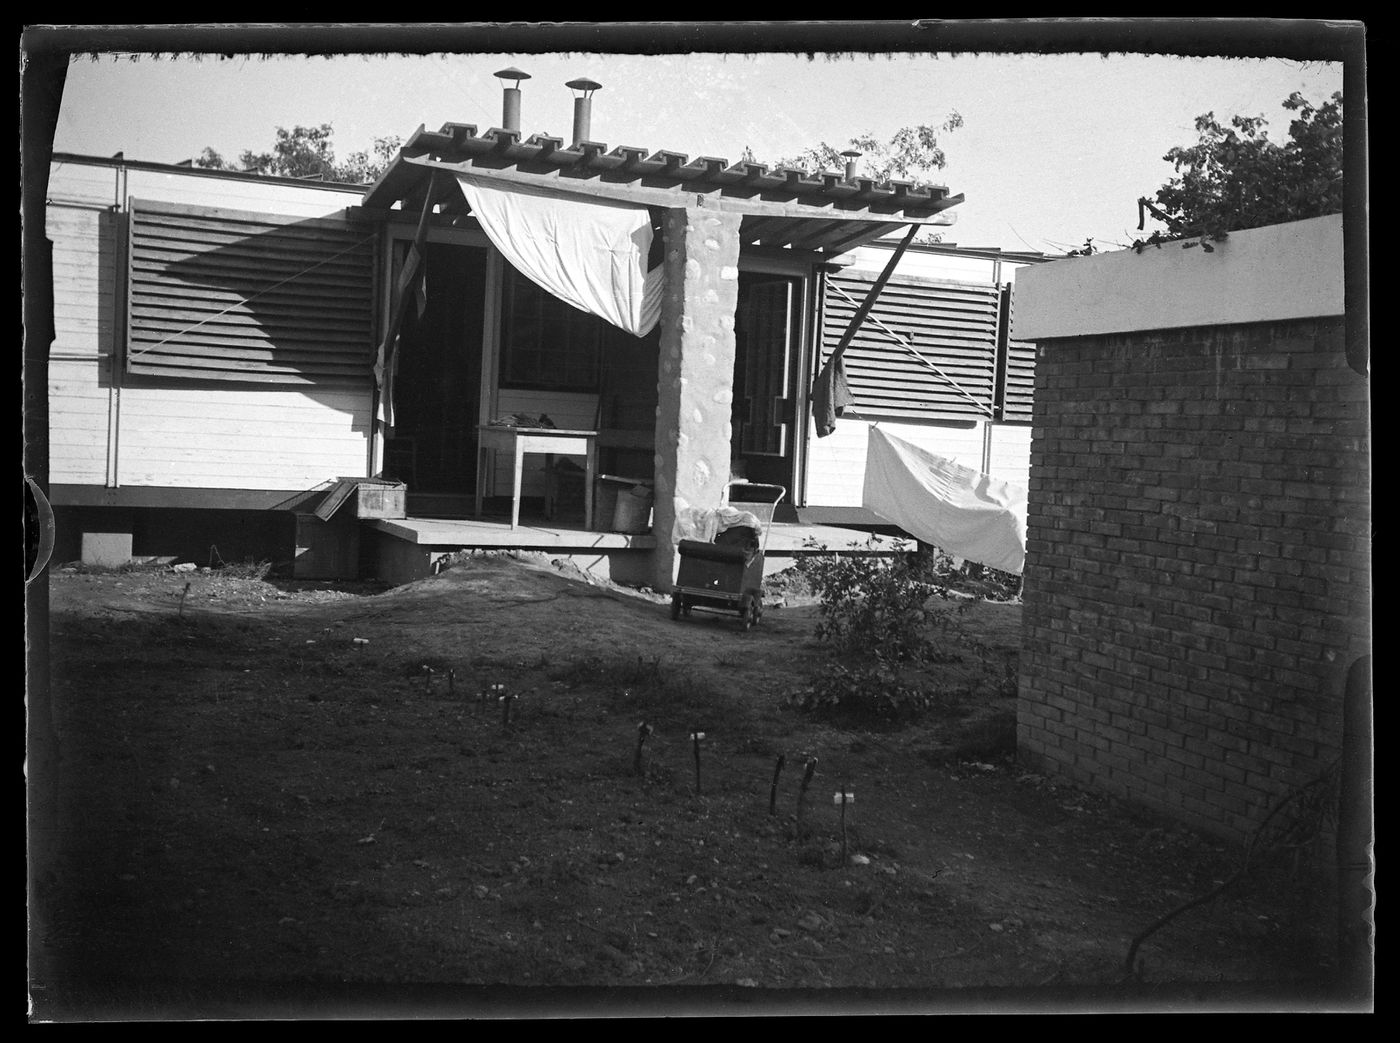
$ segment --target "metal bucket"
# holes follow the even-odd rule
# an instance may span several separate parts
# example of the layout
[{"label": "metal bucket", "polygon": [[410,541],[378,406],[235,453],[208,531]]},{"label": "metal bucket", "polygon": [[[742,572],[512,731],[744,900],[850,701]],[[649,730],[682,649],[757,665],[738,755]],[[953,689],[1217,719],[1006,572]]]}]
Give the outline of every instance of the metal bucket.
[{"label": "metal bucket", "polygon": [[613,531],[622,533],[637,534],[650,531],[650,517],[653,504],[651,489],[641,485],[618,491],[613,518]]}]

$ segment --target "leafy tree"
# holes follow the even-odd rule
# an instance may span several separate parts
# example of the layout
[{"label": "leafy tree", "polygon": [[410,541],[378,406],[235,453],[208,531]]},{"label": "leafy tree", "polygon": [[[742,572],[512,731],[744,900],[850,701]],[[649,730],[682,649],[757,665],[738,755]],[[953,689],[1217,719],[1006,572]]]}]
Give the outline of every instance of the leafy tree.
[{"label": "leafy tree", "polygon": [[[781,159],[771,166],[797,168],[813,171],[844,168],[846,161],[843,151],[852,150],[862,153],[857,162],[857,174],[883,183],[893,179],[911,181],[922,188],[931,184],[929,174],[946,166],[946,156],[939,142],[939,135],[950,133],[964,124],[960,114],[953,112],[941,126],[920,125],[901,128],[885,143],[868,133],[853,137],[843,146],[832,145],[824,141],[792,157]],[[754,161],[751,149],[745,149],[745,160]]]},{"label": "leafy tree", "polygon": [[315,127],[297,126],[290,130],[278,126],[273,151],[256,153],[248,149],[242,152],[237,163],[231,162],[207,146],[193,164],[202,168],[253,172],[264,175],[332,181],[346,183],[370,183],[378,178],[400,147],[401,140],[398,136],[377,137],[371,150],[352,153],[344,162],[337,162],[332,143],[332,128],[329,123]]},{"label": "leafy tree", "polygon": [[371,183],[376,181],[396,155],[402,143],[401,137],[394,135],[386,137],[376,137],[371,150],[351,153],[343,163],[337,166],[337,180],[347,183]]},{"label": "leafy tree", "polygon": [[1315,107],[1295,91],[1282,105],[1297,114],[1290,124],[1288,142],[1281,144],[1269,139],[1264,117],[1234,116],[1225,127],[1210,112],[1197,118],[1198,143],[1171,149],[1163,159],[1173,163],[1178,175],[1156,191],[1155,203],[1145,198],[1139,200],[1140,230],[1148,212],[1165,225],[1165,232],[1157,232],[1136,247],[1172,239],[1197,237],[1208,250],[1208,239],[1221,240],[1229,232],[1340,212],[1342,207],[1342,93],[1333,93],[1331,100]]},{"label": "leafy tree", "polygon": [[[857,160],[857,174],[883,184],[892,180],[910,181],[918,187],[927,187],[934,183],[931,175],[946,166],[946,155],[938,139],[964,125],[960,113],[952,112],[941,126],[919,125],[901,128],[887,141],[882,141],[868,133],[853,137],[844,145],[833,145],[823,141],[795,155],[767,164],[770,168],[785,167],[811,171],[844,170],[847,158],[842,151],[856,151],[862,154]],[[741,158],[748,162],[765,162],[756,159],[752,149],[746,146]],[[943,237],[939,232],[920,237],[921,241],[938,241]]]}]

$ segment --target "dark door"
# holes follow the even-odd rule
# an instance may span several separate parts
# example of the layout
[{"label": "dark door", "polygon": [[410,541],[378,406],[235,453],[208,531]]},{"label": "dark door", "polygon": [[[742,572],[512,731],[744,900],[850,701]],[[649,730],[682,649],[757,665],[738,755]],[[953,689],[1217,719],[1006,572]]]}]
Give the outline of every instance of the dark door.
[{"label": "dark door", "polygon": [[470,494],[475,490],[476,438],[479,410],[486,263],[486,250],[474,247],[429,243],[425,271],[426,302],[421,316],[409,301],[403,324],[395,389],[395,435],[385,445],[384,474],[408,483],[410,492]]},{"label": "dark door", "polygon": [[732,449],[735,470],[751,481],[782,485],[791,490],[794,470],[795,372],[794,358],[798,335],[798,305],[801,283],[796,277],[741,272],[735,322],[736,353],[735,358]]}]

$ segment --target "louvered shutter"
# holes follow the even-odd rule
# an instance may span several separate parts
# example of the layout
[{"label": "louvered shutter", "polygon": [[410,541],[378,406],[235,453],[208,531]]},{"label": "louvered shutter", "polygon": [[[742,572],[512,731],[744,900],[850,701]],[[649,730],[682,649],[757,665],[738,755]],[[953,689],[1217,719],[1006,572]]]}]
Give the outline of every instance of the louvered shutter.
[{"label": "louvered shutter", "polygon": [[[863,416],[916,420],[961,421],[987,418],[991,414],[996,382],[997,354],[998,287],[991,285],[938,281],[896,276],[890,280],[844,355],[846,375],[855,398],[854,411]],[[825,303],[824,358],[835,347],[877,276],[856,271],[830,275]],[[891,332],[917,351],[924,363],[892,340]]]},{"label": "louvered shutter", "polygon": [[374,350],[374,281],[375,235],[370,229],[333,218],[307,219],[134,200],[130,204],[127,371],[135,374],[230,381],[254,381],[297,385],[370,381]]},{"label": "louvered shutter", "polygon": [[[1002,407],[1001,418],[1007,422],[1031,422],[1034,387],[1036,345],[1032,342],[1008,339],[1005,349],[1003,385],[1000,402]],[[1003,289],[1006,314],[1005,329],[1014,329],[1014,284],[1009,284]]]}]

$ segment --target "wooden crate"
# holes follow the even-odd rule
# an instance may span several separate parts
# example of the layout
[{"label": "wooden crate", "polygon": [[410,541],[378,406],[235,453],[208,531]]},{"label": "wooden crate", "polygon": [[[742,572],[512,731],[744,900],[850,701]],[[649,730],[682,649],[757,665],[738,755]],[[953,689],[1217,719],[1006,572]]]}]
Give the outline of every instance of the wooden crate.
[{"label": "wooden crate", "polygon": [[315,514],[325,521],[330,521],[347,501],[354,501],[354,517],[364,519],[373,518],[398,519],[406,517],[406,487],[404,483],[393,480],[377,478],[340,478],[332,485],[315,510]]},{"label": "wooden crate", "polygon": [[363,480],[357,484],[356,492],[355,509],[356,517],[363,519],[401,519],[406,517],[406,485],[401,482],[393,482],[378,480]]}]

